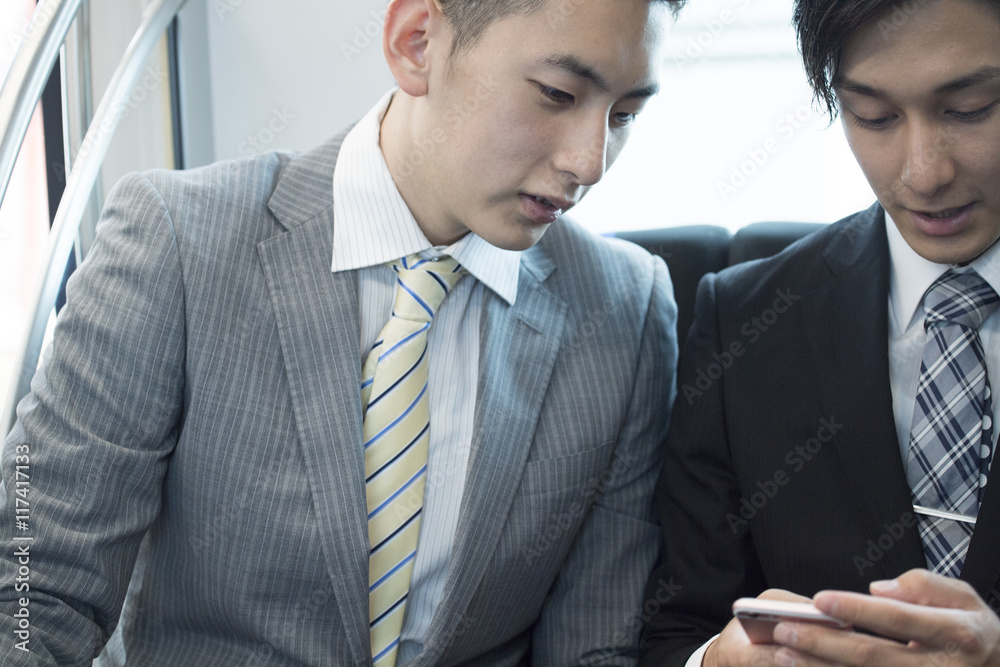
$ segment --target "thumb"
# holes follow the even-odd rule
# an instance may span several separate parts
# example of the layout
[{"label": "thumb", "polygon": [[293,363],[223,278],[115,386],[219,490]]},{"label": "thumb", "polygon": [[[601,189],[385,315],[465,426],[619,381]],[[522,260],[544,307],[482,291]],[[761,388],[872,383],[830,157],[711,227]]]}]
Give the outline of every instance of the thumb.
[{"label": "thumb", "polygon": [[768,589],[761,593],[757,598],[762,599],[775,600],[779,601],[790,602],[810,603],[813,601],[810,598],[799,595],[783,589]]},{"label": "thumb", "polygon": [[869,589],[872,595],[877,597],[888,598],[923,606],[959,609],[978,609],[981,605],[981,600],[973,588],[964,581],[932,573],[923,569],[913,569],[895,579],[871,582]]}]

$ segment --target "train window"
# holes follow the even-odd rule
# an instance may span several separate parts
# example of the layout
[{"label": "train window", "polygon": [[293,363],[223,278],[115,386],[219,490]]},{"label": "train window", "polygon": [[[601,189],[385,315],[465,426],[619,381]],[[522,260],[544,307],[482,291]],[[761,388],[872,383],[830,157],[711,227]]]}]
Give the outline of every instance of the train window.
[{"label": "train window", "polygon": [[[43,126],[40,110],[36,110],[26,136],[0,212],[0,322],[4,322],[0,329],[0,406],[4,405],[9,379],[13,374],[15,352],[23,334],[21,324],[30,316],[33,282],[26,276],[35,276],[41,271],[44,260],[49,223]],[[5,38],[0,49],[0,82],[4,81],[14,58],[16,46],[35,4],[32,0],[18,0],[0,3],[0,34]]]},{"label": "train window", "polygon": [[668,37],[668,54],[662,73],[662,91],[638,119],[630,141],[614,167],[573,214],[594,231],[609,232],[705,223],[722,225],[734,230],[750,222],[774,220],[828,222],[869,206],[875,199],[847,146],[839,122],[833,123],[813,106],[791,26],[792,0],[700,0],[688,3]]}]

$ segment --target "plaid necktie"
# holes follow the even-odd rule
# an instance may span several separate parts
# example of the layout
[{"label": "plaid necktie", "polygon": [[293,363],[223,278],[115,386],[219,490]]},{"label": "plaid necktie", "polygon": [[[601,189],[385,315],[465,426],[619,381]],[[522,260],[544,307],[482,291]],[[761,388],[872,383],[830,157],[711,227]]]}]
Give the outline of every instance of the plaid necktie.
[{"label": "plaid necktie", "polygon": [[[926,341],[921,367],[909,444],[907,475],[915,507],[976,518],[992,455],[992,405],[986,363],[978,328],[1000,302],[997,293],[974,271],[959,273],[950,269],[930,287],[924,297]],[[956,578],[961,572],[974,523],[927,515],[918,510],[920,533],[929,570]]]},{"label": "plaid necktie", "polygon": [[431,261],[412,255],[390,263],[398,275],[394,307],[391,316],[365,360],[363,368],[362,403],[365,411],[363,427],[369,536],[371,548],[369,570],[370,641],[376,667],[392,667],[395,662],[416,550],[427,470],[429,436],[427,336],[434,314],[451,289],[465,273],[454,259],[446,257]]}]

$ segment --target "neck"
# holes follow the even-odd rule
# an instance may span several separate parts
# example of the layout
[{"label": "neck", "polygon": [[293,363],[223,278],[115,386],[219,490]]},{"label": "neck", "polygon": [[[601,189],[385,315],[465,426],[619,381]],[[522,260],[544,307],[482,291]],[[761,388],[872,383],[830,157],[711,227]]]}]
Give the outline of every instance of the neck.
[{"label": "neck", "polygon": [[464,234],[449,233],[433,197],[434,189],[428,178],[433,172],[433,166],[441,142],[421,130],[428,125],[424,121],[419,100],[397,90],[381,123],[379,144],[391,176],[403,199],[424,235],[435,246],[450,245],[460,239]]}]

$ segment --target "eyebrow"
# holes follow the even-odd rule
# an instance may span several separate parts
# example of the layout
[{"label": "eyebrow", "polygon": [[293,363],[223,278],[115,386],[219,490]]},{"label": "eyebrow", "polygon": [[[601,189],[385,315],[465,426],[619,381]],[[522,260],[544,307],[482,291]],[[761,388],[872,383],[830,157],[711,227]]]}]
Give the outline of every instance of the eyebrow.
[{"label": "eyebrow", "polygon": [[947,83],[941,86],[936,91],[940,93],[954,92],[999,78],[1000,78],[1000,68],[992,66],[983,66],[972,73],[968,75]]},{"label": "eyebrow", "polygon": [[[1000,78],[1000,68],[992,66],[984,66],[969,74],[945,83],[937,87],[934,92],[938,94],[952,93]],[[884,100],[887,96],[886,93],[868,85],[843,77],[834,83],[834,88],[848,92]]]},{"label": "eyebrow", "polygon": [[[573,55],[553,55],[543,59],[543,63],[566,71],[575,76],[589,81],[598,88],[606,92],[610,92],[610,88],[605,80],[596,70]],[[659,92],[659,85],[653,84],[630,91],[624,95],[622,99],[634,99],[651,97]]]}]

